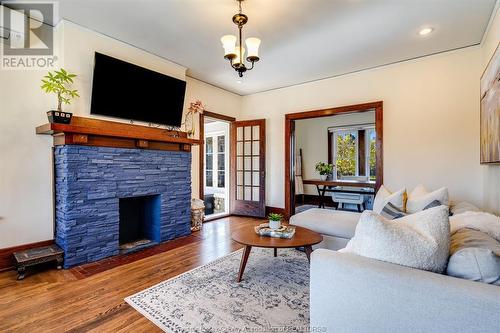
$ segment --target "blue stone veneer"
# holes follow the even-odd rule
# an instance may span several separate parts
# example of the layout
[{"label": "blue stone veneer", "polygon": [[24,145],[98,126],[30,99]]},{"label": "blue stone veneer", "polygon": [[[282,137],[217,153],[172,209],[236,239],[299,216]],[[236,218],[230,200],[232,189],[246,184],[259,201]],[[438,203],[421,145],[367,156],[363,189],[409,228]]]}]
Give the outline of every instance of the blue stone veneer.
[{"label": "blue stone veneer", "polygon": [[102,259],[119,253],[119,198],[153,195],[160,195],[160,233],[154,237],[162,242],[190,234],[191,178],[191,152],[184,152],[80,146],[74,144],[55,147],[56,238],[56,243],[65,251],[65,268]]}]

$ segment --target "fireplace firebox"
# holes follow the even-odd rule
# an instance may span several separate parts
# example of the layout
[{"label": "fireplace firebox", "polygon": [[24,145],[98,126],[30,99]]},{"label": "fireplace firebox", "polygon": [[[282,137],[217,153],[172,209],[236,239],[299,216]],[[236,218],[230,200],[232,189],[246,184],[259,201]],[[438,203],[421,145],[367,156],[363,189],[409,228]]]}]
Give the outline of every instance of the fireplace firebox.
[{"label": "fireplace firebox", "polygon": [[129,252],[160,243],[160,224],[161,202],[160,195],[151,195],[149,196],[144,196],[124,198],[119,198],[119,243],[121,252]]}]

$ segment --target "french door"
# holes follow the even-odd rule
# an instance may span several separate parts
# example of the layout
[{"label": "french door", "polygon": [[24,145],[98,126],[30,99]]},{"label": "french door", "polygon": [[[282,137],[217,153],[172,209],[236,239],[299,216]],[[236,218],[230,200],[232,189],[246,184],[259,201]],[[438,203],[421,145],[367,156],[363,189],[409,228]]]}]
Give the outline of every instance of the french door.
[{"label": "french door", "polygon": [[265,119],[258,119],[260,120],[236,121],[231,124],[231,193],[232,205],[231,203],[232,214],[249,216],[264,217],[265,213]]}]

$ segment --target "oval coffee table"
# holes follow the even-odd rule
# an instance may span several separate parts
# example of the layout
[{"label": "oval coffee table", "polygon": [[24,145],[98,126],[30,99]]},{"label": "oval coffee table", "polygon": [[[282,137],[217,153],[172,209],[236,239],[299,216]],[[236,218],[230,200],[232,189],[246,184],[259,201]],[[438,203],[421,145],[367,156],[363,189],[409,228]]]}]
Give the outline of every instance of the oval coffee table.
[{"label": "oval coffee table", "polygon": [[295,233],[292,239],[272,238],[274,237],[261,236],[255,233],[254,226],[246,226],[232,233],[232,239],[236,242],[245,246],[243,253],[238,275],[237,282],[240,282],[247,263],[250,252],[252,247],[274,248],[274,256],[277,257],[277,248],[291,248],[304,247],[308,259],[310,262],[310,255],[312,252],[312,245],[320,243],[323,239],[322,235],[306,228],[295,226]]}]

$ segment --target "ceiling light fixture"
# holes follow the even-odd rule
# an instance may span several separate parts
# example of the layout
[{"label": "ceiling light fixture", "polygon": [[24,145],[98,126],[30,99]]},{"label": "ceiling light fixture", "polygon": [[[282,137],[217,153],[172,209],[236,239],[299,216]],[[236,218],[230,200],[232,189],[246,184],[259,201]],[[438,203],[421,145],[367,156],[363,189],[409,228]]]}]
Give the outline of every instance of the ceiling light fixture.
[{"label": "ceiling light fixture", "polygon": [[419,35],[421,36],[425,36],[433,32],[434,30],[433,28],[429,27],[425,28],[424,28],[419,31]]},{"label": "ceiling light fixture", "polygon": [[[245,39],[247,49],[246,51],[242,44],[242,28],[248,21],[248,16],[242,13],[241,3],[245,0],[237,0],[239,5],[239,12],[233,16],[232,21],[238,26],[239,36],[238,45],[236,45],[237,37],[233,35],[224,35],[221,39],[225,53],[224,58],[230,61],[230,64],[233,69],[238,72],[239,77],[243,77],[243,73],[254,68],[254,63],[260,60],[258,55],[259,47],[261,43],[260,39],[254,37]],[[245,51],[247,52],[246,60],[251,63],[251,67],[247,68],[244,61]]]}]

